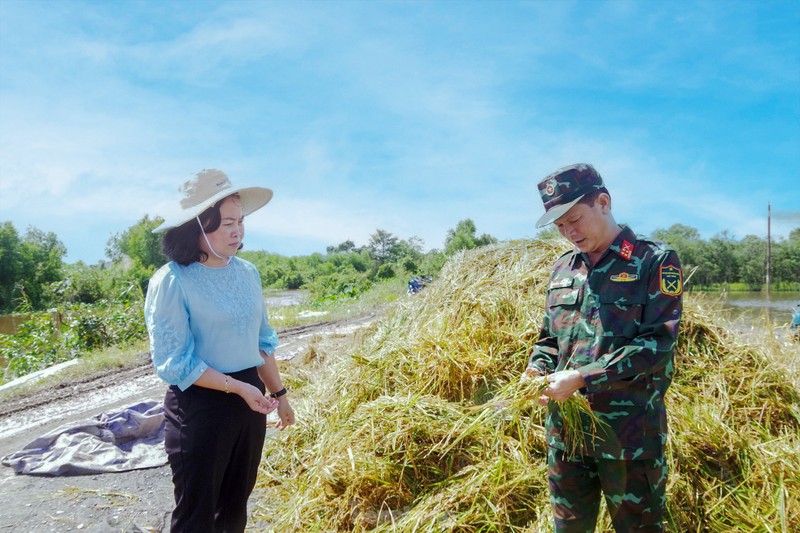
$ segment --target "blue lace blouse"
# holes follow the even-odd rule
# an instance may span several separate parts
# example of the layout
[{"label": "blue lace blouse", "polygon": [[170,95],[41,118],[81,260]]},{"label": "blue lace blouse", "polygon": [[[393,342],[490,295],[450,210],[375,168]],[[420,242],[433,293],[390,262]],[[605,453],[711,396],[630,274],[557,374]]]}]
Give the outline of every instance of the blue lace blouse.
[{"label": "blue lace blouse", "polygon": [[278,345],[278,337],[268,320],[259,273],[249,261],[234,257],[226,267],[217,269],[208,267],[196,262],[186,266],[171,262],[161,267],[151,278],[146,295],[144,313],[149,336],[151,356],[158,376],[166,382],[185,391],[209,366],[225,374],[263,365],[260,349],[271,356]]}]

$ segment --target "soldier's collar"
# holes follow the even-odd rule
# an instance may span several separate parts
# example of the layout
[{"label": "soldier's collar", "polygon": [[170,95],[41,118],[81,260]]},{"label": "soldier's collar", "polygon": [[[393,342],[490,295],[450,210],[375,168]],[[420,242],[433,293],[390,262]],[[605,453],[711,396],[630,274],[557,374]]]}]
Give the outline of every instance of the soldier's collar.
[{"label": "soldier's collar", "polygon": [[635,233],[627,226],[621,224],[622,230],[609,247],[610,250],[618,255],[624,260],[629,261],[632,257],[636,241],[637,241]]}]

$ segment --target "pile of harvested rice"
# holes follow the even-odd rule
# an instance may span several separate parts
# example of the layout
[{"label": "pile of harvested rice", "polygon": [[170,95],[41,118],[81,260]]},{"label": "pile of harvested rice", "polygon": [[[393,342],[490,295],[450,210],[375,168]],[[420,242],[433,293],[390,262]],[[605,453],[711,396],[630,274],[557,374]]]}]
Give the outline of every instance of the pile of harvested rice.
[{"label": "pile of harvested rice", "polygon": [[[545,290],[552,263],[565,250],[560,242],[525,241],[499,244],[467,252],[452,259],[433,284],[420,294],[402,301],[370,331],[353,351],[322,362],[312,371],[300,370],[304,401],[296,406],[299,422],[267,448],[256,494],[269,493],[269,500],[255,500],[256,515],[279,531],[547,531],[551,518],[546,478],[543,408],[521,401],[508,408],[492,399],[518,381],[541,323]],[[676,358],[676,378],[667,398],[671,425],[669,442],[668,531],[800,531],[800,397],[796,376],[790,376],[778,345],[742,345],[688,296]]]}]

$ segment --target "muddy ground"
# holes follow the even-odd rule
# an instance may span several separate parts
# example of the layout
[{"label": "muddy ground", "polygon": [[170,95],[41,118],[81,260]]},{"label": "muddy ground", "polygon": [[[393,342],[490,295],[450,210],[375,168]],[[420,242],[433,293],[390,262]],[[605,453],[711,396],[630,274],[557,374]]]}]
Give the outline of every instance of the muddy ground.
[{"label": "muddy ground", "polygon": [[[169,466],[118,473],[61,477],[18,475],[9,467],[0,467],[0,531],[29,532],[168,532],[173,499]],[[43,391],[5,401],[0,407],[0,458],[21,448],[27,443],[59,426],[93,418],[101,413],[116,410],[146,400],[162,400],[166,387],[153,373],[148,353],[141,353],[133,367],[89,376],[56,385]],[[277,352],[278,360],[299,361],[310,348],[320,355],[348,348],[355,334],[374,320],[374,314],[361,317],[288,329],[280,332],[281,344]],[[247,531],[269,531],[269,525],[251,521]],[[250,502],[270,495],[254,493]],[[269,434],[265,446],[271,445]]]}]

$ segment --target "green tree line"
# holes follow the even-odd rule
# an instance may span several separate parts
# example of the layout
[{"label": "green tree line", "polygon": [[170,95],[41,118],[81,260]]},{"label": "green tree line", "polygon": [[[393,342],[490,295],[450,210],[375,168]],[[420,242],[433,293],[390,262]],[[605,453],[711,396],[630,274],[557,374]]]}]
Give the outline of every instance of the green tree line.
[{"label": "green tree line", "polygon": [[[0,225],[0,312],[40,310],[64,304],[91,304],[103,301],[128,301],[141,298],[150,277],[157,268],[166,262],[160,247],[160,235],[151,232],[161,221],[145,216],[134,225],[109,239],[105,252],[108,259],[93,265],[64,263],[66,249],[56,235],[30,227],[23,235],[9,221]],[[318,300],[354,296],[366,290],[377,281],[421,274],[436,275],[449,255],[497,241],[489,234],[479,235],[472,219],[463,219],[447,232],[443,248],[424,252],[422,241],[416,237],[403,239],[383,229],[376,229],[365,246],[358,247],[350,240],[328,247],[325,253],[288,257],[264,251],[243,251],[241,255],[258,266],[265,287],[280,289],[306,289]],[[707,240],[701,238],[698,229],[679,224],[654,231],[652,236],[668,243],[678,251],[688,279],[687,287],[697,289],[728,287],[737,284],[752,290],[761,290],[766,278],[768,244],[765,238],[750,235],[738,240],[725,231]],[[774,289],[797,289],[800,281],[800,228],[794,228],[786,239],[775,239],[770,246],[771,280]]]},{"label": "green tree line", "polygon": [[[66,249],[55,234],[29,228],[23,235],[9,222],[0,225],[0,312],[24,312],[31,314],[15,335],[0,335],[0,362],[5,362],[1,382],[80,355],[94,349],[142,339],[146,336],[141,305],[149,278],[166,261],[160,249],[160,236],[151,232],[161,221],[145,217],[134,225],[109,239],[106,249],[107,259],[91,266],[83,263],[65,264]],[[380,281],[420,274],[436,276],[449,256],[458,252],[496,242],[490,234],[479,235],[472,220],[464,219],[448,231],[442,250],[423,251],[422,241],[415,237],[402,239],[385,230],[377,229],[366,245],[359,247],[349,240],[327,248],[326,252],[294,257],[288,257],[264,251],[242,251],[242,256],[257,265],[266,288],[307,290],[314,302],[356,296]],[[725,231],[705,242],[696,229],[680,225],[654,231],[654,235],[679,250],[688,279],[687,287],[714,288],[738,283],[753,289],[761,289],[766,273],[766,241],[752,235],[737,241]],[[776,289],[798,290],[800,275],[800,227],[772,244],[772,279]],[[551,229],[540,233],[541,238],[552,238],[558,232]]]},{"label": "green tree line", "polygon": [[[162,221],[146,216],[126,230],[111,237],[106,245],[105,254],[108,259],[91,266],[81,262],[65,264],[66,249],[54,233],[46,233],[31,227],[22,235],[9,221],[0,226],[0,312],[27,312],[65,305],[140,300],[150,277],[166,260],[161,250],[161,236],[151,232]],[[263,285],[268,288],[309,290],[313,298],[321,300],[355,296],[370,288],[377,281],[421,274],[436,275],[448,257],[458,251],[496,242],[495,238],[488,234],[478,235],[473,220],[463,219],[447,233],[443,250],[435,249],[425,252],[422,241],[417,237],[403,239],[383,229],[376,229],[365,246],[358,247],[350,240],[328,247],[325,254],[316,253],[305,256],[288,257],[264,251],[242,251],[241,256],[255,264],[261,273]]]},{"label": "green tree line", "polygon": [[[94,265],[63,263],[66,250],[55,234],[32,229],[21,235],[11,223],[0,225],[0,312],[23,312],[28,315],[15,334],[0,336],[0,382],[68,360],[95,349],[132,342],[146,337],[142,305],[143,295],[150,277],[166,260],[161,251],[161,237],[150,231],[161,222],[144,216],[138,223],[109,239],[106,248],[107,260]],[[309,292],[313,303],[356,296],[380,281],[419,274],[435,275],[442,268],[448,254],[496,241],[489,235],[477,236],[474,223],[466,218],[447,234],[444,251],[434,250],[424,253],[421,240],[415,237],[405,240],[381,229],[372,234],[366,246],[358,247],[351,241],[328,247],[325,254],[289,257],[262,251],[243,251],[241,255],[257,265],[265,287],[283,289],[303,289]]]},{"label": "green tree line", "polygon": [[800,285],[800,227],[792,230],[787,239],[778,239],[768,243],[766,238],[750,235],[737,240],[729,232],[724,231],[707,240],[701,239],[698,229],[680,224],[675,224],[667,228],[654,231],[652,236],[674,247],[679,254],[685,274],[688,279],[687,288],[707,288],[728,287],[734,284],[740,284],[751,290],[760,291],[765,283],[767,272],[767,261],[769,256],[772,289],[797,290]]}]

